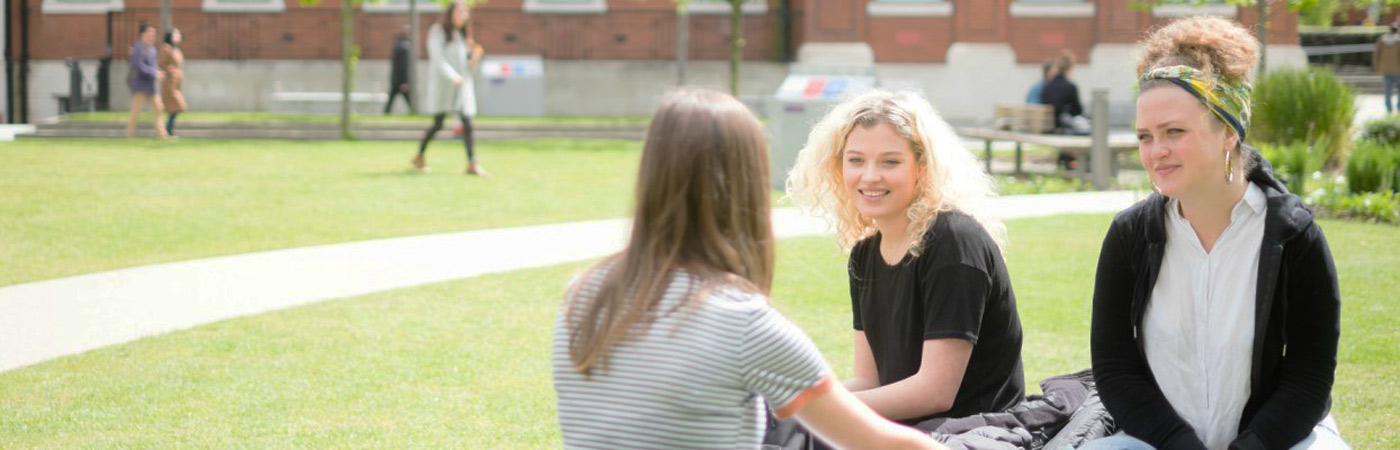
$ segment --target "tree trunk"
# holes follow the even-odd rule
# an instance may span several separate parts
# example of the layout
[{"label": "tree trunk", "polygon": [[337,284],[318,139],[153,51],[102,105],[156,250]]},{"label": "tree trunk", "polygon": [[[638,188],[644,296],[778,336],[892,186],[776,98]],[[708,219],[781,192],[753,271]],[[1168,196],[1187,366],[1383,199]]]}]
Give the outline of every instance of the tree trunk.
[{"label": "tree trunk", "polygon": [[730,93],[737,98],[740,94],[740,83],[739,79],[740,73],[740,65],[742,61],[744,42],[742,35],[742,7],[744,0],[730,0],[731,9],[730,28]]},{"label": "tree trunk", "polygon": [[677,53],[677,85],[682,86],[686,85],[687,73],[689,39],[689,14],[687,6],[680,6],[677,10],[677,45],[676,49]]},{"label": "tree trunk", "polygon": [[354,75],[354,68],[358,55],[353,45],[353,24],[354,0],[342,0],[341,16],[342,36],[342,95],[340,125],[340,133],[341,139],[348,140],[354,139],[351,129],[351,97]]},{"label": "tree trunk", "polygon": [[160,5],[160,20],[161,32],[162,34],[173,29],[173,22],[171,8],[171,0],[161,0]]},{"label": "tree trunk", "polygon": [[1267,66],[1268,27],[1269,15],[1269,0],[1257,0],[1257,8],[1258,22],[1256,26],[1256,36],[1260,44],[1260,53],[1258,67],[1258,75],[1262,77],[1266,70]]}]

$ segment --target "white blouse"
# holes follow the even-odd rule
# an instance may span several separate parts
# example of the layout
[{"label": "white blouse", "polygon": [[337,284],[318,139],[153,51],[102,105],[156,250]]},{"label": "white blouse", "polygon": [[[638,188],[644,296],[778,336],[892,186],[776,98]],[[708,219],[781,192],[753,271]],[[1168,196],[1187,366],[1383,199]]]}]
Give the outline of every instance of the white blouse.
[{"label": "white blouse", "polygon": [[1194,430],[1198,438],[1210,449],[1225,449],[1237,435],[1244,407],[1251,393],[1252,346],[1255,330],[1256,289],[1267,202],[1263,191],[1251,182],[1244,196],[1232,211],[1230,222],[1209,253],[1204,250],[1189,221],[1180,214],[1178,200],[1168,201],[1167,242],[1162,264],[1144,317],[1143,336],[1147,361],[1161,390],[1174,409]]}]

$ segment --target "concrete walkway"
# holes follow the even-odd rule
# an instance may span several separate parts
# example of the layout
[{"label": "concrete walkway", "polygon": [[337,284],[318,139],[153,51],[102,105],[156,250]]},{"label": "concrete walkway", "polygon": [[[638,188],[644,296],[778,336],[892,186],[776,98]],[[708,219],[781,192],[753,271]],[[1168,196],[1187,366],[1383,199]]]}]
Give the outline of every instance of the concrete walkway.
[{"label": "concrete walkway", "polygon": [[[625,244],[628,221],[618,219],[387,239],[273,251],[155,265],[70,277],[0,288],[0,371],[158,334],[228,319],[322,301],[481,275],[590,259],[616,252]],[[1122,191],[1002,197],[993,202],[992,213],[1003,218],[1026,218],[1068,213],[1118,212],[1144,195]],[[826,234],[826,223],[787,207],[774,212],[774,227],[779,238]]]}]

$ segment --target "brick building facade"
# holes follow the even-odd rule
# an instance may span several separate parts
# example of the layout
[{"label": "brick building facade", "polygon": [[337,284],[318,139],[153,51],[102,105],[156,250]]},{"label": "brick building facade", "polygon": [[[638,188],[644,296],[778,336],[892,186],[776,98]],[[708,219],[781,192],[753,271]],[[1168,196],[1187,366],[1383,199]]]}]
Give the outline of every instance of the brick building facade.
[{"label": "brick building facade", "polygon": [[[1255,9],[1218,5],[1143,10],[1131,8],[1132,0],[749,0],[742,23],[746,58],[755,69],[752,96],[772,91],[795,50],[807,42],[847,41],[868,43],[877,64],[909,73],[911,66],[955,68],[949,52],[955,48],[998,49],[1020,70],[1032,75],[1040,62],[1068,48],[1084,66],[1101,66],[1096,48],[1131,46],[1146,30],[1184,14],[1206,13],[1230,16],[1248,26],[1255,22]],[[476,39],[492,54],[540,54],[554,70],[586,70],[591,62],[663,73],[656,65],[672,65],[677,55],[677,18],[673,1],[666,0],[489,0],[473,9]],[[227,68],[284,67],[300,62],[318,70],[340,59],[340,0],[326,0],[308,7],[297,0],[172,0],[173,24],[184,33],[187,65]],[[124,60],[140,23],[160,23],[159,0],[8,0],[6,13],[8,61],[13,65],[25,60],[30,64],[29,97],[46,96],[53,75],[64,58],[76,58],[93,67],[111,41],[114,61],[114,92],[123,94]],[[365,77],[377,77],[391,50],[393,34],[408,21],[405,0],[383,0],[361,6],[355,17],[355,43],[360,47]],[[727,4],[718,0],[692,0],[688,54],[703,79],[707,70],[727,57],[729,28]],[[1269,37],[1270,46],[1297,47],[1297,17],[1278,2]],[[439,18],[439,5],[420,5],[422,30]],[[221,109],[248,109],[247,104],[203,103]],[[305,70],[294,70],[268,79],[293,80]],[[15,86],[17,71],[12,70],[9,86]],[[1122,52],[1108,52],[1117,59]]]}]

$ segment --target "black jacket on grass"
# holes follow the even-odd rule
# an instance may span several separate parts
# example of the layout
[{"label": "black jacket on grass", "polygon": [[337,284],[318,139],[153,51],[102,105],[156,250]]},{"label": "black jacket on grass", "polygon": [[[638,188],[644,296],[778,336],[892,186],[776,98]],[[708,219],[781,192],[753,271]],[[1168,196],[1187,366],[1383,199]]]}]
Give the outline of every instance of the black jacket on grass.
[{"label": "black jacket on grass", "polygon": [[[1237,438],[1230,448],[1247,449],[1285,449],[1304,439],[1329,412],[1339,333],[1340,298],[1335,267],[1323,232],[1313,220],[1311,212],[1272,175],[1272,168],[1253,148],[1245,146],[1246,155],[1261,162],[1246,178],[1261,188],[1268,199],[1258,273],[1251,378],[1251,394],[1244,409]],[[1155,194],[1116,215],[1103,243],[1095,281],[1091,342],[1093,370],[1101,397],[1121,430],[1160,449],[1194,449],[1205,448],[1192,429],[1175,411],[1160,390],[1146,360],[1140,330],[1166,247],[1166,197]]]}]

